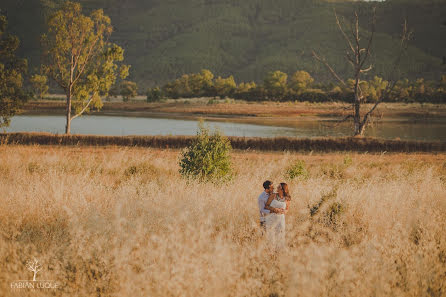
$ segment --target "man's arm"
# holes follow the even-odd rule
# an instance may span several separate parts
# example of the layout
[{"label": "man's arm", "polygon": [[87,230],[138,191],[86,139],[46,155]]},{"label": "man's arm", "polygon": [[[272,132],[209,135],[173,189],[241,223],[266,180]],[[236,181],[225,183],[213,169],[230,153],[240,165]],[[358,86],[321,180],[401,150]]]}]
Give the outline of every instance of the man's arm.
[{"label": "man's arm", "polygon": [[265,201],[262,199],[258,199],[258,202],[260,213],[265,214],[269,214],[270,212],[270,210],[266,209],[265,208]]}]

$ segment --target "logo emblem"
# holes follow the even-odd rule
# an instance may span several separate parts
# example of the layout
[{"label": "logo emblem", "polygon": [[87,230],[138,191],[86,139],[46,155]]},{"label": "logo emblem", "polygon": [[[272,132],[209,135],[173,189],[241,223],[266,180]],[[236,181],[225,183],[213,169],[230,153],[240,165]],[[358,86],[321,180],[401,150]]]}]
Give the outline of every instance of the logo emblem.
[{"label": "logo emblem", "polygon": [[26,268],[33,273],[32,280],[21,280],[11,281],[10,286],[11,290],[50,290],[59,288],[60,286],[56,281],[50,280],[37,280],[37,274],[42,270],[42,266],[37,259],[34,258],[33,260],[29,260],[26,264]]}]

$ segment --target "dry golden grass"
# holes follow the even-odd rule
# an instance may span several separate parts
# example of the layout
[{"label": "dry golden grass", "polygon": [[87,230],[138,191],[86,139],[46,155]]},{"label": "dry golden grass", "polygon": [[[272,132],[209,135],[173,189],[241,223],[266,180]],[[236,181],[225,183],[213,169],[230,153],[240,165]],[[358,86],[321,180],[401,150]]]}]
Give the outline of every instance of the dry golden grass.
[{"label": "dry golden grass", "polygon": [[[12,146],[1,145],[0,150],[0,264],[0,296],[445,296],[446,290],[446,155],[412,154],[375,155],[363,154],[311,154],[238,152],[233,154],[236,176],[230,184],[221,186],[185,182],[178,174],[178,150],[119,148]],[[257,197],[266,178],[289,183],[293,199],[287,219],[287,249],[276,256],[270,254],[258,227]],[[57,291],[25,290],[14,291],[10,289],[10,281],[32,278],[32,273],[25,268],[26,261],[35,257],[44,265],[37,278],[58,281],[61,286]],[[298,159],[306,162],[309,173],[309,179],[286,180],[284,173],[288,165]]]},{"label": "dry golden grass", "polygon": [[[442,152],[446,152],[446,142],[433,141],[429,142],[421,141],[392,140],[367,137],[331,137],[309,138],[281,137],[270,138],[258,137],[236,137],[230,136],[228,138],[231,144],[232,148],[242,150],[276,151],[319,152],[351,151],[360,152],[399,152],[403,153],[424,152],[437,153]],[[12,144],[15,145],[45,145],[110,146],[147,147],[164,149],[167,148],[174,148],[179,149],[187,147],[196,136],[115,136],[93,135],[63,135],[41,132],[18,132],[16,133],[0,133],[0,145]]]}]

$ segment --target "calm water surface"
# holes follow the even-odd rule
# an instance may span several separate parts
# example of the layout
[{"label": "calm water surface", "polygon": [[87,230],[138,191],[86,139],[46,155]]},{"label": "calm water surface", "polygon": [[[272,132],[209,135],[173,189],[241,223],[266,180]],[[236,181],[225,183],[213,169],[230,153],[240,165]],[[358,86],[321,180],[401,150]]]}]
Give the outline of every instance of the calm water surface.
[{"label": "calm water surface", "polygon": [[[195,135],[198,127],[198,122],[193,120],[187,120],[156,118],[125,117],[119,116],[92,116],[80,117],[72,121],[72,134],[115,135]],[[218,127],[225,135],[232,136],[261,137],[275,137],[279,136],[300,137],[343,136],[351,136],[351,128],[346,124],[337,126],[333,123],[320,121],[297,122],[294,127],[279,127],[249,124],[224,122],[209,122],[211,127]],[[416,140],[439,141],[446,141],[446,121],[412,123],[387,121],[378,123],[367,129],[366,135],[390,139],[396,138]],[[5,130],[9,132],[47,132],[63,134],[65,125],[65,117],[57,115],[16,116],[12,118],[11,125]]]}]

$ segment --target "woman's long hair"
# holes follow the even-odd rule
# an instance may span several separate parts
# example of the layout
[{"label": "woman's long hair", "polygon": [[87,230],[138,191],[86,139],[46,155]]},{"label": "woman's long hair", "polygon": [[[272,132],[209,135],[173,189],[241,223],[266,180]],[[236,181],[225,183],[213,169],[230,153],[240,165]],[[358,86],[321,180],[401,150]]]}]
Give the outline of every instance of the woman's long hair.
[{"label": "woman's long hair", "polygon": [[287,200],[291,200],[291,194],[290,196],[288,185],[285,183],[280,183],[280,185],[283,191],[284,198]]}]

